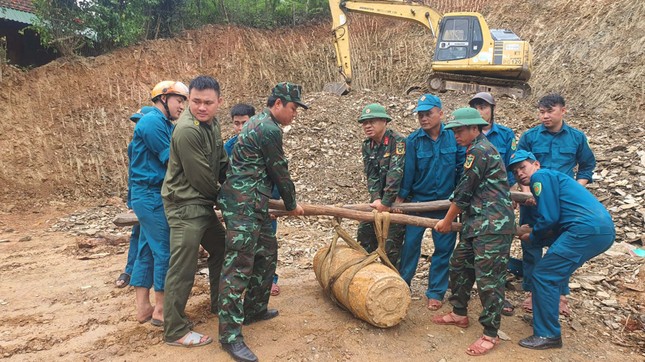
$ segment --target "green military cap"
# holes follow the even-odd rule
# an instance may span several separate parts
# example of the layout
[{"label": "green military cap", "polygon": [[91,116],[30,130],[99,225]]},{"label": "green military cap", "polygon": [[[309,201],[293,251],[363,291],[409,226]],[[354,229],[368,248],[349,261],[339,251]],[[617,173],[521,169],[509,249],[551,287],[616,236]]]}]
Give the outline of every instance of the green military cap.
[{"label": "green military cap", "polygon": [[468,107],[456,109],[452,114],[452,119],[445,124],[445,129],[449,129],[464,126],[482,125],[484,126],[489,124],[482,118],[480,114],[476,109]]},{"label": "green military cap", "polygon": [[293,102],[305,109],[309,108],[301,99],[302,86],[286,82],[278,83],[272,90],[272,95],[280,98],[288,102]]},{"label": "green military cap", "polygon": [[365,120],[372,119],[384,119],[389,123],[392,119],[387,113],[385,107],[377,103],[373,103],[366,106],[363,110],[358,120],[359,123],[363,123]]}]

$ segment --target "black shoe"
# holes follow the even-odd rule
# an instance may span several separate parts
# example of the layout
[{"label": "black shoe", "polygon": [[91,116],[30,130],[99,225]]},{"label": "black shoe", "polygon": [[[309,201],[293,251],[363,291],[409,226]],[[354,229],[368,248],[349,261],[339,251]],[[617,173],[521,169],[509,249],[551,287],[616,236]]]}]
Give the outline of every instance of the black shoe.
[{"label": "black shoe", "polygon": [[265,313],[252,317],[248,318],[250,317],[245,318],[243,324],[247,325],[260,321],[268,320],[276,317],[279,315],[279,311],[276,309],[267,309]]},{"label": "black shoe", "polygon": [[235,343],[221,343],[222,349],[229,353],[234,360],[240,362],[255,362],[259,360],[254,353],[248,348],[244,342],[237,342]]},{"label": "black shoe", "polygon": [[562,341],[561,337],[556,337],[550,338],[544,337],[540,337],[533,335],[519,341],[519,345],[525,348],[540,350],[555,348],[562,348]]}]

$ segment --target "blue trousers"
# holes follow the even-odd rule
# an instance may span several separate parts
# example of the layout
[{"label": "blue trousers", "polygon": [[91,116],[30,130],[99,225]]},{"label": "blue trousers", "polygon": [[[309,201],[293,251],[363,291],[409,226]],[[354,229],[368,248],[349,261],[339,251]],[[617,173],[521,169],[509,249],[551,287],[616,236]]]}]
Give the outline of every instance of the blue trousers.
[{"label": "blue trousers", "polygon": [[[543,258],[543,248],[553,245],[553,239],[546,239],[544,240],[537,240],[532,243],[522,241],[521,244],[523,255],[522,259],[523,271],[523,277],[522,286],[525,291],[533,292],[532,277],[536,264]],[[520,225],[527,224],[532,227],[537,220],[537,210],[535,207],[531,207],[520,205]],[[567,278],[560,287],[560,291],[561,295],[566,295],[570,294],[569,283],[569,279]]]},{"label": "blue trousers", "polygon": [[[430,299],[443,300],[446,291],[448,287],[449,265],[450,258],[455,247],[456,241],[456,232],[445,234],[432,230],[432,237],[434,245],[434,251],[431,260],[428,282],[428,287],[425,294]],[[402,247],[400,265],[399,269],[401,277],[410,285],[416,270],[421,251],[421,244],[426,228],[417,226],[407,225],[406,228],[405,240]],[[445,216],[446,211],[433,211],[416,215],[429,218],[441,219]]]},{"label": "blue trousers", "polygon": [[560,325],[558,320],[559,310],[560,287],[563,282],[568,281],[573,272],[587,261],[609,249],[615,238],[615,234],[582,234],[567,232],[561,234],[550,247],[542,259],[538,261],[532,274],[533,296],[533,323],[534,335],[541,337],[561,337]]},{"label": "blue trousers", "polygon": [[138,224],[133,226],[130,238],[129,247],[125,269],[125,274],[132,275],[134,263],[136,259],[138,252],[139,239],[140,233],[140,227]]},{"label": "blue trousers", "polygon": [[169,246],[169,229],[159,189],[133,188],[131,196],[131,205],[140,223],[140,232],[138,252],[133,268],[130,285],[137,287],[150,288],[154,285],[154,290],[160,292],[165,290],[165,281],[168,268],[170,255]]}]

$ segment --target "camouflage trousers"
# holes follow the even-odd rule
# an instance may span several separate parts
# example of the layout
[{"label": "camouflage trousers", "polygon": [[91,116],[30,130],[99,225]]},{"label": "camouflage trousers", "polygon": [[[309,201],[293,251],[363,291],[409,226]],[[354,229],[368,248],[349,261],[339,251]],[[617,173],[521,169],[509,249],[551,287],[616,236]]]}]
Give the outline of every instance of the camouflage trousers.
[{"label": "camouflage trousers", "polygon": [[272,227],[272,221],[267,214],[251,216],[223,212],[226,225],[226,249],[220,282],[219,305],[219,342],[224,343],[234,343],[243,341],[243,336],[241,330],[245,317],[251,319],[266,312],[270,295],[271,285],[276,268],[278,247],[276,237]]},{"label": "camouflage trousers", "polygon": [[467,316],[467,308],[473,284],[476,282],[482,306],[482,311],[479,318],[479,322],[484,328],[484,334],[490,337],[496,337],[500,326],[505,291],[506,277],[506,271],[513,235],[506,235],[488,234],[465,239],[461,239],[453,253],[450,263],[450,286],[452,294],[449,300],[453,307],[453,312],[458,315]]},{"label": "camouflage trousers", "polygon": [[[401,247],[405,238],[405,234],[406,226],[402,224],[396,224],[392,223],[389,227],[389,232],[385,244],[385,251],[390,261],[395,267],[399,267]],[[378,242],[373,222],[360,222],[357,232],[357,240],[364,249],[369,253],[373,252],[378,246]]]}]

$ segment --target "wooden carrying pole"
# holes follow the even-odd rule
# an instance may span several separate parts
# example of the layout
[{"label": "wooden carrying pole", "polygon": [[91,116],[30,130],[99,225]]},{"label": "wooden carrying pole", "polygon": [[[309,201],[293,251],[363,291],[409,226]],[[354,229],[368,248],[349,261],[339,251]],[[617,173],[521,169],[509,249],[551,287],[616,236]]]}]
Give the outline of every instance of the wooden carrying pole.
[{"label": "wooden carrying pole", "polygon": [[[305,216],[325,215],[364,221],[373,222],[375,217],[373,212],[361,211],[338,207],[321,205],[314,205],[299,203],[305,212]],[[428,228],[433,228],[439,220],[423,217],[408,215],[394,213],[390,213],[390,221],[393,223],[420,226]],[[274,210],[270,212],[277,216],[283,216],[287,213],[279,210],[285,210],[283,202],[279,200],[269,200],[269,206]],[[518,227],[515,235],[520,235],[530,232],[530,228]],[[462,224],[453,222],[451,231],[460,231]]]},{"label": "wooden carrying pole", "polygon": [[[434,201],[399,203],[394,203],[392,206],[393,209],[397,209],[404,213],[426,212],[446,210],[450,207],[451,202],[447,200],[438,200]],[[527,200],[533,197],[531,193],[511,191],[511,199],[516,202],[523,203]],[[371,212],[373,209],[367,204],[348,204],[341,207],[358,211],[367,211]]]}]

